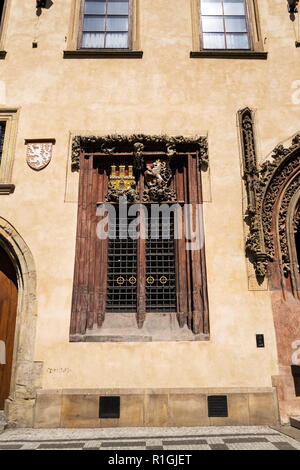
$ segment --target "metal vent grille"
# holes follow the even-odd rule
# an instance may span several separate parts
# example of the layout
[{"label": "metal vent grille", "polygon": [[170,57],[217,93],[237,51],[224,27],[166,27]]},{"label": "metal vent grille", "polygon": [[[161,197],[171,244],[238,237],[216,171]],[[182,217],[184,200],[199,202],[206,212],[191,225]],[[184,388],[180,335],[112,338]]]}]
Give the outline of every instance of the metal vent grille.
[{"label": "metal vent grille", "polygon": [[146,244],[146,312],[176,312],[177,308],[176,301],[176,269],[174,231],[174,215],[172,212],[170,215],[169,223],[163,224],[161,212],[155,217],[151,216],[149,208],[148,227],[148,238]]},{"label": "metal vent grille", "polygon": [[208,396],[208,416],[211,417],[228,417],[228,413],[227,396],[220,395],[217,395],[213,396]]},{"label": "metal vent grille", "polygon": [[6,125],[6,121],[0,121],[0,164],[1,164],[3,149],[4,140]]},{"label": "metal vent grille", "polygon": [[[131,217],[124,219],[120,218],[118,212],[115,220],[110,220],[109,229],[108,264],[108,281],[106,305],[107,312],[136,312],[137,308],[137,291],[136,287],[137,281],[137,241],[130,238],[123,238],[123,233],[128,233],[128,224],[135,218]],[[120,238],[121,233],[122,237]]]},{"label": "metal vent grille", "polygon": [[99,400],[99,418],[110,419],[119,419],[120,417],[120,396],[101,396]]}]

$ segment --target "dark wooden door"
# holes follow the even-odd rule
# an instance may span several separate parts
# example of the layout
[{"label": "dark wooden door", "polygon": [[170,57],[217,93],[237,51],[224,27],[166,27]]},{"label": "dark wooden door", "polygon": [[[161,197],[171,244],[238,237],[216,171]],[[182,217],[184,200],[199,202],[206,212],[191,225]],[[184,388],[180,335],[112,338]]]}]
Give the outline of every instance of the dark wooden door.
[{"label": "dark wooden door", "polygon": [[16,273],[13,265],[10,259],[4,250],[0,246],[0,341],[5,342],[5,364],[0,364],[0,410],[4,408],[4,402],[9,396],[11,378],[14,340],[17,306],[17,298],[18,294]]}]

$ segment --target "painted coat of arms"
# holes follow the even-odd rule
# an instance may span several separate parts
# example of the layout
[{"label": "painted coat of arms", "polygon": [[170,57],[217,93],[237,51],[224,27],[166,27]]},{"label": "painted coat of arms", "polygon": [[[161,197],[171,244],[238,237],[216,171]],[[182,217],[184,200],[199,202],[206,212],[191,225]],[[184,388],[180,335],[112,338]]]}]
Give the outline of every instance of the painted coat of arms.
[{"label": "painted coat of arms", "polygon": [[45,168],[50,162],[52,157],[52,149],[53,143],[27,143],[27,152],[26,157],[27,163],[32,169],[37,170],[41,170]]}]

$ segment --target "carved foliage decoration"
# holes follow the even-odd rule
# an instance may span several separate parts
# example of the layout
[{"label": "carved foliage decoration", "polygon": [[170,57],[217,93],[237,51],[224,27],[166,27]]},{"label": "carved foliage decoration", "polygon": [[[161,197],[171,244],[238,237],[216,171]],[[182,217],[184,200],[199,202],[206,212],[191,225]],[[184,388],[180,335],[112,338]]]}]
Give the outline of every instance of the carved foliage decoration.
[{"label": "carved foliage decoration", "polygon": [[153,202],[157,203],[165,201],[171,202],[176,201],[176,191],[168,187],[168,185],[171,180],[172,176],[172,172],[169,166],[169,162],[167,161],[156,160],[152,163],[148,163],[146,166],[146,170],[144,174],[145,182],[145,188],[143,197],[143,201],[148,202]]},{"label": "carved foliage decoration", "polygon": [[243,156],[244,178],[247,194],[248,205],[246,219],[249,226],[249,233],[246,243],[246,250],[254,266],[257,277],[265,277],[268,261],[274,261],[275,251],[273,229],[273,222],[275,207],[278,212],[278,224],[277,228],[280,247],[281,262],[283,273],[287,276],[290,271],[290,261],[287,236],[287,217],[291,200],[300,186],[300,134],[294,137],[290,147],[286,148],[282,145],[278,145],[274,150],[270,158],[258,168],[256,159],[255,138],[253,130],[253,116],[251,111],[247,108],[239,112],[240,125],[242,141]]},{"label": "carved foliage decoration", "polygon": [[108,155],[115,153],[125,152],[132,153],[133,156],[134,166],[137,171],[142,171],[144,168],[144,162],[143,151],[165,151],[166,157],[170,158],[178,153],[188,151],[195,151],[199,152],[199,158],[202,170],[205,170],[208,165],[208,148],[207,137],[203,136],[199,136],[187,138],[182,136],[171,137],[162,135],[153,135],[136,134],[128,136],[120,135],[94,136],[74,136],[72,144],[72,171],[79,171],[80,161],[80,152],[95,153],[102,153]]}]

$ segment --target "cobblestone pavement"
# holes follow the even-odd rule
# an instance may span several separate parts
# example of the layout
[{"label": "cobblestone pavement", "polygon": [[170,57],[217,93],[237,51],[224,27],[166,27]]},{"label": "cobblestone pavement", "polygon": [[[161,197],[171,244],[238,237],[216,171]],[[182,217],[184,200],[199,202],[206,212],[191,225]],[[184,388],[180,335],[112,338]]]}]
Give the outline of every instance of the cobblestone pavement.
[{"label": "cobblestone pavement", "polygon": [[296,440],[276,430],[266,426],[236,427],[229,427],[157,428],[152,428],[66,429],[8,429],[0,434],[0,450],[94,450],[168,450],[172,451],[177,450],[300,450],[300,439]]}]

